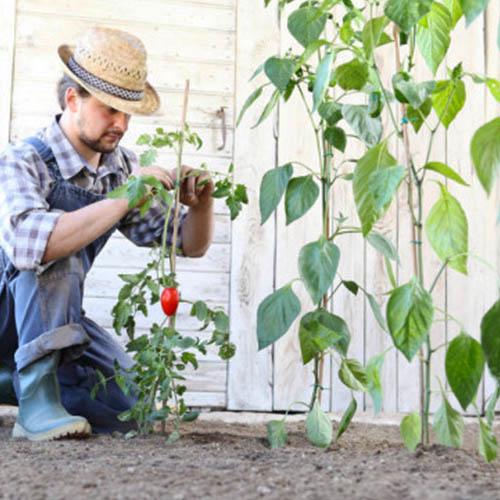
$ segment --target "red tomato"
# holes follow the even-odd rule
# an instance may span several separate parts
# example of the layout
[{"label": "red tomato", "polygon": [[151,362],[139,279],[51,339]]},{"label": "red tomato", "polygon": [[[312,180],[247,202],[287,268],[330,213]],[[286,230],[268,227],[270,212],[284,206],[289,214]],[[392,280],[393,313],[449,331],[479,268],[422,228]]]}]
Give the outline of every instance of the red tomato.
[{"label": "red tomato", "polygon": [[179,294],[177,288],[165,288],[161,295],[161,306],[164,312],[167,316],[171,316],[175,314],[179,303]]}]

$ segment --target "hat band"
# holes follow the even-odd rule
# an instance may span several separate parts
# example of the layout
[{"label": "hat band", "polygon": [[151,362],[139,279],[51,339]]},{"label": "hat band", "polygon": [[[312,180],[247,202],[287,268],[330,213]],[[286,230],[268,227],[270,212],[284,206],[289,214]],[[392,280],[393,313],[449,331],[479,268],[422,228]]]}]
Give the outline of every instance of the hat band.
[{"label": "hat band", "polygon": [[134,91],[117,86],[98,77],[89,72],[76,62],[73,57],[70,57],[68,61],[68,67],[77,77],[87,84],[99,90],[125,100],[132,101],[141,101],[144,97],[144,91]]}]

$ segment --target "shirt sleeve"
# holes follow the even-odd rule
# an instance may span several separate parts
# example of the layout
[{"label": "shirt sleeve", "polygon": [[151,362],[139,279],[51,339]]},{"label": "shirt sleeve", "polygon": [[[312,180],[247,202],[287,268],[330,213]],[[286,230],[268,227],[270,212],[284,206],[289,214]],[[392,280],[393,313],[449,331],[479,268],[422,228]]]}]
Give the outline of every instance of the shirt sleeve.
[{"label": "shirt sleeve", "polygon": [[[120,223],[118,229],[130,240],[138,246],[142,246],[149,247],[161,244],[168,210],[167,206],[158,200],[155,200],[149,210],[142,217],[138,209],[132,209]],[[179,213],[179,221],[176,244],[178,254],[183,255],[182,244],[182,228],[187,212],[182,206]],[[172,208],[166,229],[167,233],[166,238],[167,246],[171,247],[173,243],[174,225],[174,209]]]},{"label": "shirt sleeve", "polygon": [[[138,246],[151,247],[157,245],[161,245],[166,218],[168,215],[168,208],[164,202],[156,198],[150,208],[142,217],[138,209],[133,209],[121,220],[118,228],[127,238]],[[182,235],[182,229],[187,213],[186,209],[181,206],[179,213],[179,221],[176,244],[177,249],[176,253],[183,256]],[[128,173],[129,175],[138,163],[137,156],[131,151],[123,148],[126,159]],[[173,243],[174,221],[174,208],[171,209],[167,228],[167,246],[171,247]]]},{"label": "shirt sleeve", "polygon": [[47,167],[31,147],[8,147],[6,152],[0,155],[0,244],[15,267],[20,270],[34,270],[39,273],[48,267],[51,263],[41,264],[48,240],[57,222],[63,211],[50,209],[41,183],[40,172]]}]

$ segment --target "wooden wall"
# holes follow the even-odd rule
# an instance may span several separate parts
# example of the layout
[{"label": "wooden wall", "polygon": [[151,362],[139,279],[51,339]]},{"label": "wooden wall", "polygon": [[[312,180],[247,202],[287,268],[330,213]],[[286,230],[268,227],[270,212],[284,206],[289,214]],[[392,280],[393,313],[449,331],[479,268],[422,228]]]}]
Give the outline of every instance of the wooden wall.
[{"label": "wooden wall", "polygon": [[[150,58],[150,79],[159,90],[163,103],[163,117],[134,119],[124,144],[132,147],[136,136],[156,126],[177,127],[180,116],[184,80],[190,77],[192,90],[188,120],[205,141],[201,152],[187,151],[186,162],[195,165],[205,161],[212,169],[223,170],[234,160],[237,180],[247,185],[251,203],[233,224],[224,206],[218,203],[216,240],[204,259],[181,259],[179,275],[185,296],[195,299],[201,297],[230,311],[232,339],[238,346],[237,354],[228,365],[218,360],[211,351],[197,373],[190,376],[188,400],[193,405],[266,411],[286,409],[293,401],[309,399],[312,378],[310,367],[302,367],[297,339],[297,325],[274,346],[258,353],[255,331],[257,307],[265,296],[297,275],[296,260],[300,247],[319,236],[318,210],[309,212],[305,220],[286,227],[282,210],[261,227],[257,193],[264,171],[291,160],[313,161],[312,137],[305,134],[306,117],[298,100],[282,107],[260,127],[251,130],[261,111],[258,106],[251,109],[235,133],[233,125],[236,112],[260,80],[248,81],[255,68],[268,57],[283,52],[293,44],[283,21],[278,16],[274,5],[265,10],[260,0],[130,0],[125,9],[119,0],[89,0],[78,5],[69,0],[2,0],[0,15],[0,123],[0,147],[45,125],[57,108],[53,86],[59,74],[56,46],[74,39],[74,35],[92,23],[122,28],[137,34],[145,42]],[[494,226],[500,191],[487,200],[474,175],[469,157],[469,139],[480,124],[498,115],[499,105],[482,89],[469,92],[473,83],[468,82],[469,102],[449,131],[438,137],[434,158],[451,163],[473,186],[468,190],[457,186],[454,191],[464,205],[469,215],[471,251],[500,269],[500,226]],[[450,270],[436,289],[436,301],[442,309],[460,318],[470,333],[478,337],[480,317],[497,297],[495,274],[477,260],[471,259],[469,278]],[[111,331],[111,310],[121,283],[116,274],[140,269],[148,254],[116,235],[107,246],[88,279],[85,300],[87,314]],[[452,67],[462,60],[468,70],[499,76],[499,62],[496,38],[500,6],[492,1],[486,15],[466,30],[462,23],[452,36],[460,43],[448,56],[447,64]],[[331,309],[348,320],[353,336],[350,355],[364,361],[392,345],[388,335],[380,330],[364,297],[340,292]],[[346,236],[340,241],[342,256],[340,273],[344,279],[354,279],[374,293],[382,308],[389,285],[384,275],[382,258],[358,236]],[[387,354],[382,376],[385,412],[410,411],[417,407],[418,369],[392,350]],[[377,228],[393,240],[404,262],[409,262],[410,235],[404,191]],[[327,388],[322,403],[326,410],[343,411],[351,395],[337,380],[337,365],[326,359],[323,383]],[[333,194],[333,209],[356,219],[350,183],[342,183]],[[433,326],[434,343],[447,342],[459,332],[455,323],[446,320]],[[222,107],[227,108],[228,142],[222,151],[218,149],[222,138],[221,125],[215,114]],[[394,71],[393,53],[389,50],[381,52],[379,63],[386,78]],[[427,282],[439,267],[439,262],[429,250],[424,257]],[[183,308],[179,324],[184,332],[193,332],[196,325]],[[161,314],[155,310],[150,319],[138,322],[142,331]],[[357,399],[361,409],[370,410],[371,402],[361,394]],[[428,210],[437,196],[431,186],[425,199]],[[396,270],[402,284],[409,276],[408,267]],[[492,391],[492,381],[487,377],[483,388],[487,395]],[[353,146],[346,154],[361,156],[362,148]],[[171,154],[160,157],[164,164],[174,164]],[[438,364],[443,361],[443,353],[437,356]],[[301,298],[307,301],[306,293],[300,291]]]},{"label": "wooden wall", "polygon": [[[307,213],[302,221],[285,226],[283,208],[263,227],[258,228],[259,212],[257,199],[253,197],[244,217],[234,224],[233,234],[245,235],[244,257],[233,259],[232,276],[233,337],[241,350],[240,357],[230,363],[229,408],[285,410],[295,401],[309,401],[312,387],[312,367],[302,365],[297,333],[298,319],[292,326],[290,331],[273,346],[256,355],[255,312],[261,300],[273,289],[277,289],[298,276],[297,255],[303,245],[318,238],[320,233],[320,206]],[[498,297],[496,274],[499,269],[500,241],[498,228],[495,224],[500,196],[493,194],[488,200],[473,171],[469,151],[470,138],[479,126],[498,114],[500,108],[484,87],[477,87],[467,78],[468,101],[465,108],[447,132],[436,136],[432,159],[447,162],[471,183],[469,190],[456,185],[451,187],[465,208],[469,219],[470,252],[479,258],[469,258],[469,277],[463,276],[450,269],[435,289],[435,305],[460,320],[468,333],[478,338],[481,317]],[[275,136],[271,134],[271,119],[266,125],[267,135],[259,136],[259,150],[242,165],[258,176],[252,184],[256,192],[265,170],[292,160],[318,165],[307,116],[299,99],[292,97],[286,105],[281,105],[274,117]],[[278,24],[277,8],[256,9],[245,18],[247,27],[238,27],[238,40],[253,29],[256,37],[238,52],[236,97],[240,107],[243,98],[264,81],[258,79],[249,85],[243,70],[248,75],[269,56],[283,53],[294,44],[286,28],[286,14]],[[462,19],[452,38],[457,44],[447,57],[446,64],[451,68],[462,61],[466,70],[499,78],[498,48],[495,43],[500,9],[498,2],[491,2],[487,13],[466,30]],[[346,292],[337,294],[331,309],[346,319],[353,335],[349,355],[365,362],[393,345],[390,338],[378,325],[365,298],[359,294],[356,298]],[[339,273],[343,279],[355,280],[373,293],[384,311],[390,284],[386,279],[383,258],[357,234],[337,240],[342,252]],[[411,364],[393,349],[387,353],[382,375],[384,412],[408,412],[418,408],[419,372],[416,358]],[[405,283],[411,275],[411,240],[410,223],[405,190],[401,190],[400,197],[376,227],[396,244],[404,265],[396,269],[399,283]],[[325,409],[343,411],[352,397],[337,378],[338,367],[327,357],[323,379],[326,389],[322,403]],[[333,195],[333,215],[338,216],[339,211],[357,221],[350,183],[339,183]],[[249,151],[247,137],[258,138],[249,128],[258,118],[259,108],[237,129],[235,154],[238,160]],[[431,332],[434,346],[448,342],[461,330],[455,321],[437,321]],[[387,87],[395,70],[394,50],[389,46],[380,51],[378,59]],[[425,250],[425,278],[428,286],[442,264],[427,244]],[[268,37],[266,49],[262,55],[262,29],[269,29],[269,17],[276,23],[273,34],[279,37],[279,48],[274,37]],[[435,355],[435,374],[444,380],[444,348]],[[437,189],[430,185],[425,196],[426,214],[437,198]],[[357,394],[358,408],[369,411],[372,405],[369,396]],[[298,284],[293,287],[303,301],[303,313],[310,307],[308,296]],[[345,156],[349,158],[362,156],[363,149],[353,143]],[[412,138],[412,152],[421,159],[422,141]],[[479,399],[491,393],[493,384],[487,376]],[[403,161],[403,151],[394,140],[391,147]],[[422,79],[431,78],[423,63]],[[271,149],[276,138],[276,157],[272,158]],[[446,78],[446,71],[443,66],[437,78]],[[496,271],[485,266],[481,259],[493,265]],[[437,396],[432,402],[432,410],[439,403]],[[241,322],[250,322],[251,328],[241,326]],[[438,389],[438,381],[433,379],[433,388]],[[259,265],[255,265],[256,258],[262,258]],[[268,269],[272,258],[273,272]],[[246,61],[253,57],[253,66]],[[241,178],[248,179],[246,171]]]}]

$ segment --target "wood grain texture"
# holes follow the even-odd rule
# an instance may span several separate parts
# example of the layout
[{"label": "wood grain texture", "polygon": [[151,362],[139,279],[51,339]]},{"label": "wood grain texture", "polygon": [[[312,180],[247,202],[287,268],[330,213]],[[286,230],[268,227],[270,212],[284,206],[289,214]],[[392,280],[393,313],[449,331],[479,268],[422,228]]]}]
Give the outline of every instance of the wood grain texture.
[{"label": "wood grain texture", "polygon": [[[500,72],[500,65],[499,48],[497,44],[497,39],[498,27],[500,19],[500,4],[497,2],[490,2],[484,17],[485,27],[485,70],[488,75],[499,78]],[[497,278],[500,273],[500,220],[498,219],[500,210],[500,181],[497,175],[496,187],[490,196],[488,211],[496,221],[495,229],[488,236],[488,244],[493,246],[493,253],[491,263],[496,272]],[[493,98],[489,92],[485,90],[485,122],[500,116],[500,104]],[[484,402],[492,394],[495,388],[495,383],[492,377],[487,371],[484,381]],[[496,298],[500,297],[500,291],[498,283],[496,290],[492,296],[490,301],[492,305]],[[494,279],[490,273],[488,273],[487,281],[490,282]],[[500,411],[500,402],[497,406],[497,412]],[[496,239],[492,236],[496,233]]]},{"label": "wood grain texture", "polygon": [[[283,337],[277,341],[274,347],[274,410],[286,410],[293,402],[300,401],[309,403],[313,389],[312,360],[307,366],[303,365],[298,335],[301,316],[315,308],[302,282],[296,282],[292,287],[302,304],[302,310],[298,318]],[[298,264],[298,255],[304,245],[318,239],[322,233],[321,218],[321,201],[319,197],[311,210],[298,220],[286,226],[284,203],[281,203],[277,211],[276,276],[276,289],[299,277]],[[291,161],[300,161],[318,173],[320,168],[314,134],[304,105],[297,90],[287,103],[280,103],[278,135],[278,165],[283,165]],[[286,18],[296,7],[287,10],[281,16],[281,51],[283,55],[291,46],[300,54],[301,49],[286,28]],[[306,175],[307,171],[301,167],[294,165],[294,177]],[[304,91],[309,107],[312,107],[311,93]],[[329,405],[328,391],[324,391],[323,404]],[[316,55],[310,62],[317,65]],[[325,375],[329,373],[328,362],[325,368]],[[303,410],[299,405],[292,408]]]},{"label": "wood grain texture", "polygon": [[2,3],[2,13],[0,16],[0,73],[2,76],[0,80],[0,150],[6,146],[10,139],[12,91],[14,64],[15,42],[16,14],[16,0],[4,0]]},{"label": "wood grain texture", "polygon": [[[275,241],[273,220],[269,220],[264,226],[260,226],[260,212],[258,198],[260,182],[263,174],[275,164],[275,141],[273,133],[273,117],[254,130],[249,127],[257,122],[263,103],[256,103],[248,112],[234,136],[235,179],[247,185],[250,203],[232,225],[230,300],[231,339],[237,346],[236,356],[229,361],[228,396],[228,409],[268,411],[272,409],[272,347],[258,353],[256,332],[257,310],[259,303],[273,290],[274,278],[273,262]],[[237,11],[236,94],[235,109],[239,111],[250,94],[262,81],[248,82],[256,67],[272,53],[279,50],[279,31],[273,10],[264,8],[262,3],[239,1]]]}]

